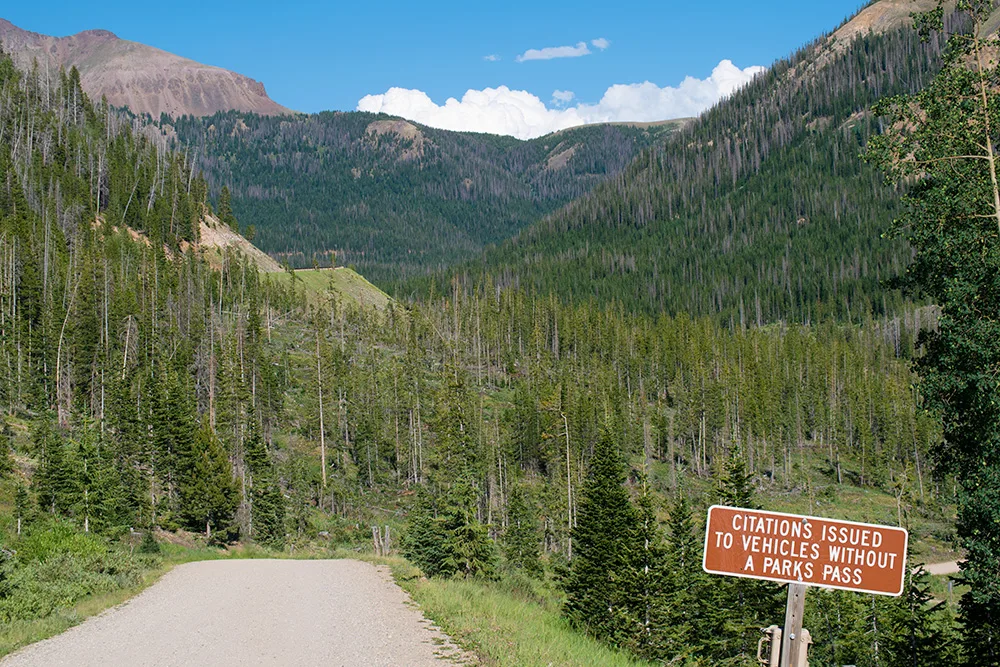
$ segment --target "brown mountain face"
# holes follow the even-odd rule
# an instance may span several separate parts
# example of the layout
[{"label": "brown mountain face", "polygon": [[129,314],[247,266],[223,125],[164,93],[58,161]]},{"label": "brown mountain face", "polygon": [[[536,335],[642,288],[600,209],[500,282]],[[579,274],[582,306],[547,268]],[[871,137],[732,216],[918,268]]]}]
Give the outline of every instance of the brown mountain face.
[{"label": "brown mountain face", "polygon": [[262,84],[245,76],[220,68],[204,65],[146,45],[121,39],[105,30],[90,30],[66,37],[52,37],[23,30],[0,18],[0,41],[4,50],[12,54],[20,67],[27,70],[37,60],[40,76],[57,76],[60,67],[76,66],[80,73],[83,89],[95,100],[105,97],[112,106],[126,106],[135,114],[148,113],[157,119],[162,112],[174,117],[183,115],[206,116],[221,111],[236,110],[267,115],[289,114],[293,112],[269,99]]}]

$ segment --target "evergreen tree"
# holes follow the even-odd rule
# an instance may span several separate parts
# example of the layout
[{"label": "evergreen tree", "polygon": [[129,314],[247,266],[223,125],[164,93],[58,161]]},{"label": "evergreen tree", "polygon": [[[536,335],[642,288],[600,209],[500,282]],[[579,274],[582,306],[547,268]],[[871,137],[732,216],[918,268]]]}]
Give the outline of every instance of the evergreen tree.
[{"label": "evergreen tree", "polygon": [[[966,660],[978,667],[1000,666],[1000,396],[997,369],[1000,365],[1000,216],[1000,168],[996,152],[1000,139],[1000,96],[996,94],[998,38],[990,26],[997,3],[992,0],[961,0],[956,7],[964,20],[950,30],[943,68],[928,86],[913,96],[886,99],[875,108],[888,131],[873,141],[868,156],[888,172],[889,180],[907,183],[906,207],[891,231],[909,242],[915,255],[902,282],[909,292],[927,297],[942,308],[936,329],[924,333],[925,353],[915,361],[927,407],[941,415],[945,441],[938,451],[938,460],[961,481],[957,525],[958,536],[967,553],[961,579],[970,587],[960,603]],[[917,26],[925,36],[944,33],[942,5],[918,17]]]},{"label": "evergreen tree", "polygon": [[147,555],[156,555],[160,554],[162,550],[159,544],[155,538],[151,529],[145,531],[143,538],[139,546],[139,553]]},{"label": "evergreen tree", "polygon": [[[75,490],[77,492],[74,504],[83,524],[84,532],[91,532],[96,507],[101,507],[94,502],[103,495],[95,487],[105,480],[98,473],[97,449],[95,444],[96,434],[89,423],[84,428],[77,445],[77,473],[78,483]],[[100,524],[100,516],[96,520]]]},{"label": "evergreen tree", "polygon": [[439,576],[446,577],[457,575],[465,577],[493,578],[496,574],[496,549],[485,526],[477,520],[475,504],[476,492],[468,482],[459,479],[441,499],[436,499],[426,490],[421,489],[409,515],[408,522],[401,544],[403,555],[419,567],[429,577]]},{"label": "evergreen tree", "polygon": [[489,535],[487,527],[477,519],[476,512],[477,491],[467,481],[459,480],[446,495],[446,505],[442,513],[449,549],[448,562],[456,573],[466,578],[475,577],[489,579],[495,578],[497,555],[495,545]]},{"label": "evergreen tree", "polygon": [[194,410],[190,403],[190,391],[182,385],[177,373],[160,364],[153,385],[151,413],[149,418],[153,466],[164,483],[167,503],[174,499],[179,453],[190,449],[196,429]]},{"label": "evergreen tree", "polygon": [[250,471],[251,537],[264,544],[278,546],[284,541],[285,506],[284,501],[274,468],[267,451],[256,419],[250,419],[244,441],[245,461]]},{"label": "evergreen tree", "polygon": [[401,540],[401,551],[405,557],[420,568],[427,577],[448,576],[454,573],[454,560],[449,549],[449,536],[442,519],[437,516],[436,505],[432,496],[426,489],[420,488],[417,492],[417,496],[408,514],[407,525]]},{"label": "evergreen tree", "polygon": [[749,509],[759,509],[754,500],[753,473],[748,470],[746,463],[738,451],[734,450],[726,462],[724,475],[719,480],[719,490],[720,502],[725,505]]},{"label": "evergreen tree", "polygon": [[626,466],[609,432],[605,430],[595,447],[581,495],[576,524],[572,531],[574,551],[568,575],[563,584],[566,596],[563,612],[574,625],[585,629],[594,636],[616,645],[623,645],[630,635],[628,617],[629,603],[625,581],[627,568],[633,561],[636,544],[637,513],[624,486],[627,474]]},{"label": "evergreen tree", "polygon": [[636,541],[629,570],[631,577],[628,600],[632,625],[632,638],[629,644],[631,652],[643,659],[650,660],[662,659],[668,655],[668,646],[671,632],[666,623],[669,612],[667,607],[672,601],[669,595],[669,562],[655,510],[653,494],[644,477],[642,492],[637,501],[638,517]]},{"label": "evergreen tree", "polygon": [[[706,619],[703,626],[709,654],[717,664],[738,664],[751,658],[756,649],[759,629],[781,620],[782,616],[781,592],[785,589],[767,582],[741,578],[719,577],[709,589]],[[753,477],[739,452],[734,450],[726,463],[724,475],[720,480],[719,500],[724,505],[754,509],[758,507],[754,498]]]},{"label": "evergreen tree", "polygon": [[68,514],[75,503],[77,496],[77,490],[71,464],[67,459],[66,446],[59,434],[53,430],[49,417],[43,416],[35,422],[33,429],[33,443],[39,459],[39,466],[33,478],[33,483],[40,509],[53,514]]},{"label": "evergreen tree", "polygon": [[7,429],[5,424],[5,428],[0,433],[0,481],[8,476],[13,472],[15,467],[13,457],[13,451],[11,445],[12,438],[6,433]]},{"label": "evergreen tree", "polygon": [[702,545],[696,534],[693,515],[689,504],[684,496],[680,496],[672,506],[666,530],[666,574],[663,586],[666,598],[660,607],[657,622],[663,635],[663,657],[668,660],[683,662],[692,656],[700,646],[709,641],[702,619],[707,615],[705,602],[708,585],[707,577],[701,567]]},{"label": "evergreen tree", "polygon": [[217,213],[219,220],[238,232],[238,224],[233,213],[231,202],[231,194],[228,186],[223,185],[221,189],[218,202]]},{"label": "evergreen tree", "polygon": [[530,577],[539,577],[543,571],[540,556],[540,546],[541,538],[534,508],[527,498],[522,484],[516,483],[509,489],[507,501],[507,526],[502,538],[502,544],[506,565],[512,569],[522,571]]},{"label": "evergreen tree", "polygon": [[238,502],[229,460],[222,444],[206,420],[198,430],[189,449],[183,453],[181,472],[178,486],[181,513],[190,528],[204,531],[210,537],[213,529],[228,527]]},{"label": "evergreen tree", "polygon": [[953,636],[951,624],[943,601],[935,601],[930,591],[930,576],[921,564],[915,569],[907,569],[903,595],[894,600],[890,614],[889,654],[888,667],[921,667],[925,665],[936,665],[955,664],[950,658],[953,652]]}]

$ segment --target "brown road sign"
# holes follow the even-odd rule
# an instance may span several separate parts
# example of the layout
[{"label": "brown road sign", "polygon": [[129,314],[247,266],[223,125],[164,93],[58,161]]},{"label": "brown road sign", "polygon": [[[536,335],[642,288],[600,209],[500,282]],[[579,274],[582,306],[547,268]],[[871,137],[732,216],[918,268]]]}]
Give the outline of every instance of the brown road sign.
[{"label": "brown road sign", "polygon": [[708,512],[703,567],[708,573],[745,577],[894,596],[902,594],[907,549],[908,533],[902,528],[713,505]]}]

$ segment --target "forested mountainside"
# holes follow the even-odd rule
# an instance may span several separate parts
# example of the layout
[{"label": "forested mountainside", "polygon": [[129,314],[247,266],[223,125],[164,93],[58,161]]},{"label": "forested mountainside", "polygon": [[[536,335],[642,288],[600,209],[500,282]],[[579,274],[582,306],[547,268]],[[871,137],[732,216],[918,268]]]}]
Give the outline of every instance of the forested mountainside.
[{"label": "forested mountainside", "polygon": [[882,96],[920,90],[941,65],[942,36],[923,43],[912,29],[902,27],[879,33],[862,33],[846,48],[829,37],[816,41],[771,69],[664,142],[643,153],[627,170],[458,271],[474,280],[485,272],[499,281],[578,301],[619,302],[632,311],[679,313],[717,317],[735,325],[787,321],[819,321],[829,316],[856,320],[861,313],[895,312],[900,306],[900,296],[884,286],[909,263],[910,251],[903,241],[880,238],[898,209],[899,193],[884,184],[882,174],[859,159],[862,148],[880,125],[869,109]]},{"label": "forested mountainside", "polygon": [[[171,152],[133,118],[87,100],[74,70],[48,84],[0,56],[0,492],[0,626],[46,616],[90,594],[135,585],[157,545],[151,536],[191,531],[216,542],[296,547],[326,540],[355,549],[371,544],[374,523],[404,530],[397,546],[426,574],[540,587],[547,599],[597,599],[608,579],[571,575],[589,546],[580,522],[600,500],[595,474],[607,471],[619,524],[610,532],[627,542],[627,559],[609,564],[617,575],[613,617],[576,618],[578,626],[626,652],[659,661],[685,656],[711,665],[751,654],[761,626],[779,619],[776,585],[705,577],[696,558],[701,513],[715,501],[809,511],[833,503],[849,519],[909,524],[918,549],[947,548],[952,482],[931,475],[926,463],[941,434],[937,424],[918,404],[908,360],[933,314],[918,308],[852,325],[729,327],[711,318],[628,313],[622,305],[574,304],[485,281],[476,287],[455,284],[405,307],[389,300],[358,308],[334,289],[333,272],[309,272],[311,288],[295,273],[270,278],[235,251],[207,261],[198,250],[210,189],[187,154]],[[870,665],[874,647],[908,657],[900,626],[949,631],[948,613],[905,606],[927,589],[917,577],[908,596],[897,601],[829,591],[810,594],[807,623],[819,629],[814,655],[820,663]],[[133,549],[132,530],[144,532],[147,548]],[[220,201],[220,219],[239,225]]]},{"label": "forested mountainside", "polygon": [[371,280],[386,281],[448,266],[477,255],[486,244],[501,242],[536,220],[588,191],[609,176],[621,173],[637,154],[680,123],[637,127],[612,125],[576,128],[526,142],[506,136],[451,132],[361,112],[330,112],[298,117],[267,117],[231,112],[200,119],[187,118],[171,121],[178,145],[196,157],[215,196],[226,186],[231,193],[233,210],[243,225],[255,227],[254,241],[265,251],[298,267],[329,262],[329,252],[336,251],[338,264],[354,264]]},{"label": "forested mountainside", "polygon": [[[181,157],[135,129],[130,119],[105,106],[94,106],[81,89],[77,70],[61,73],[52,87],[35,75],[21,76],[6,55],[0,59],[0,166],[5,176],[0,194],[0,254],[4,266],[0,280],[0,401],[13,424],[28,427],[32,496],[43,513],[75,516],[86,531],[171,521],[179,525],[223,526],[218,508],[240,505],[245,528],[251,525],[249,488],[215,506],[212,494],[235,489],[224,444],[238,436],[242,448],[232,464],[243,479],[256,480],[256,494],[275,493],[278,487],[264,483],[269,465],[262,438],[269,433],[281,393],[280,380],[263,353],[257,273],[232,257],[220,272],[194,254],[205,213],[206,184]],[[257,534],[264,535],[263,521],[256,522]]]}]

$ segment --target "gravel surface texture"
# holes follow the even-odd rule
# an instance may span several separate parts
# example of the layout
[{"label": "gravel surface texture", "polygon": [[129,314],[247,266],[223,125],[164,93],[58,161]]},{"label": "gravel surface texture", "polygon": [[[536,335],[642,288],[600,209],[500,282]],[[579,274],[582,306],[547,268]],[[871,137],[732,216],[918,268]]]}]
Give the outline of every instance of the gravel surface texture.
[{"label": "gravel surface texture", "polygon": [[379,666],[414,666],[453,664],[463,657],[441,633],[435,630],[384,569],[355,560],[228,560],[190,563],[178,566],[134,599],[90,619],[56,637],[28,646],[0,661],[1,667],[48,666],[232,666],[270,665]]}]

